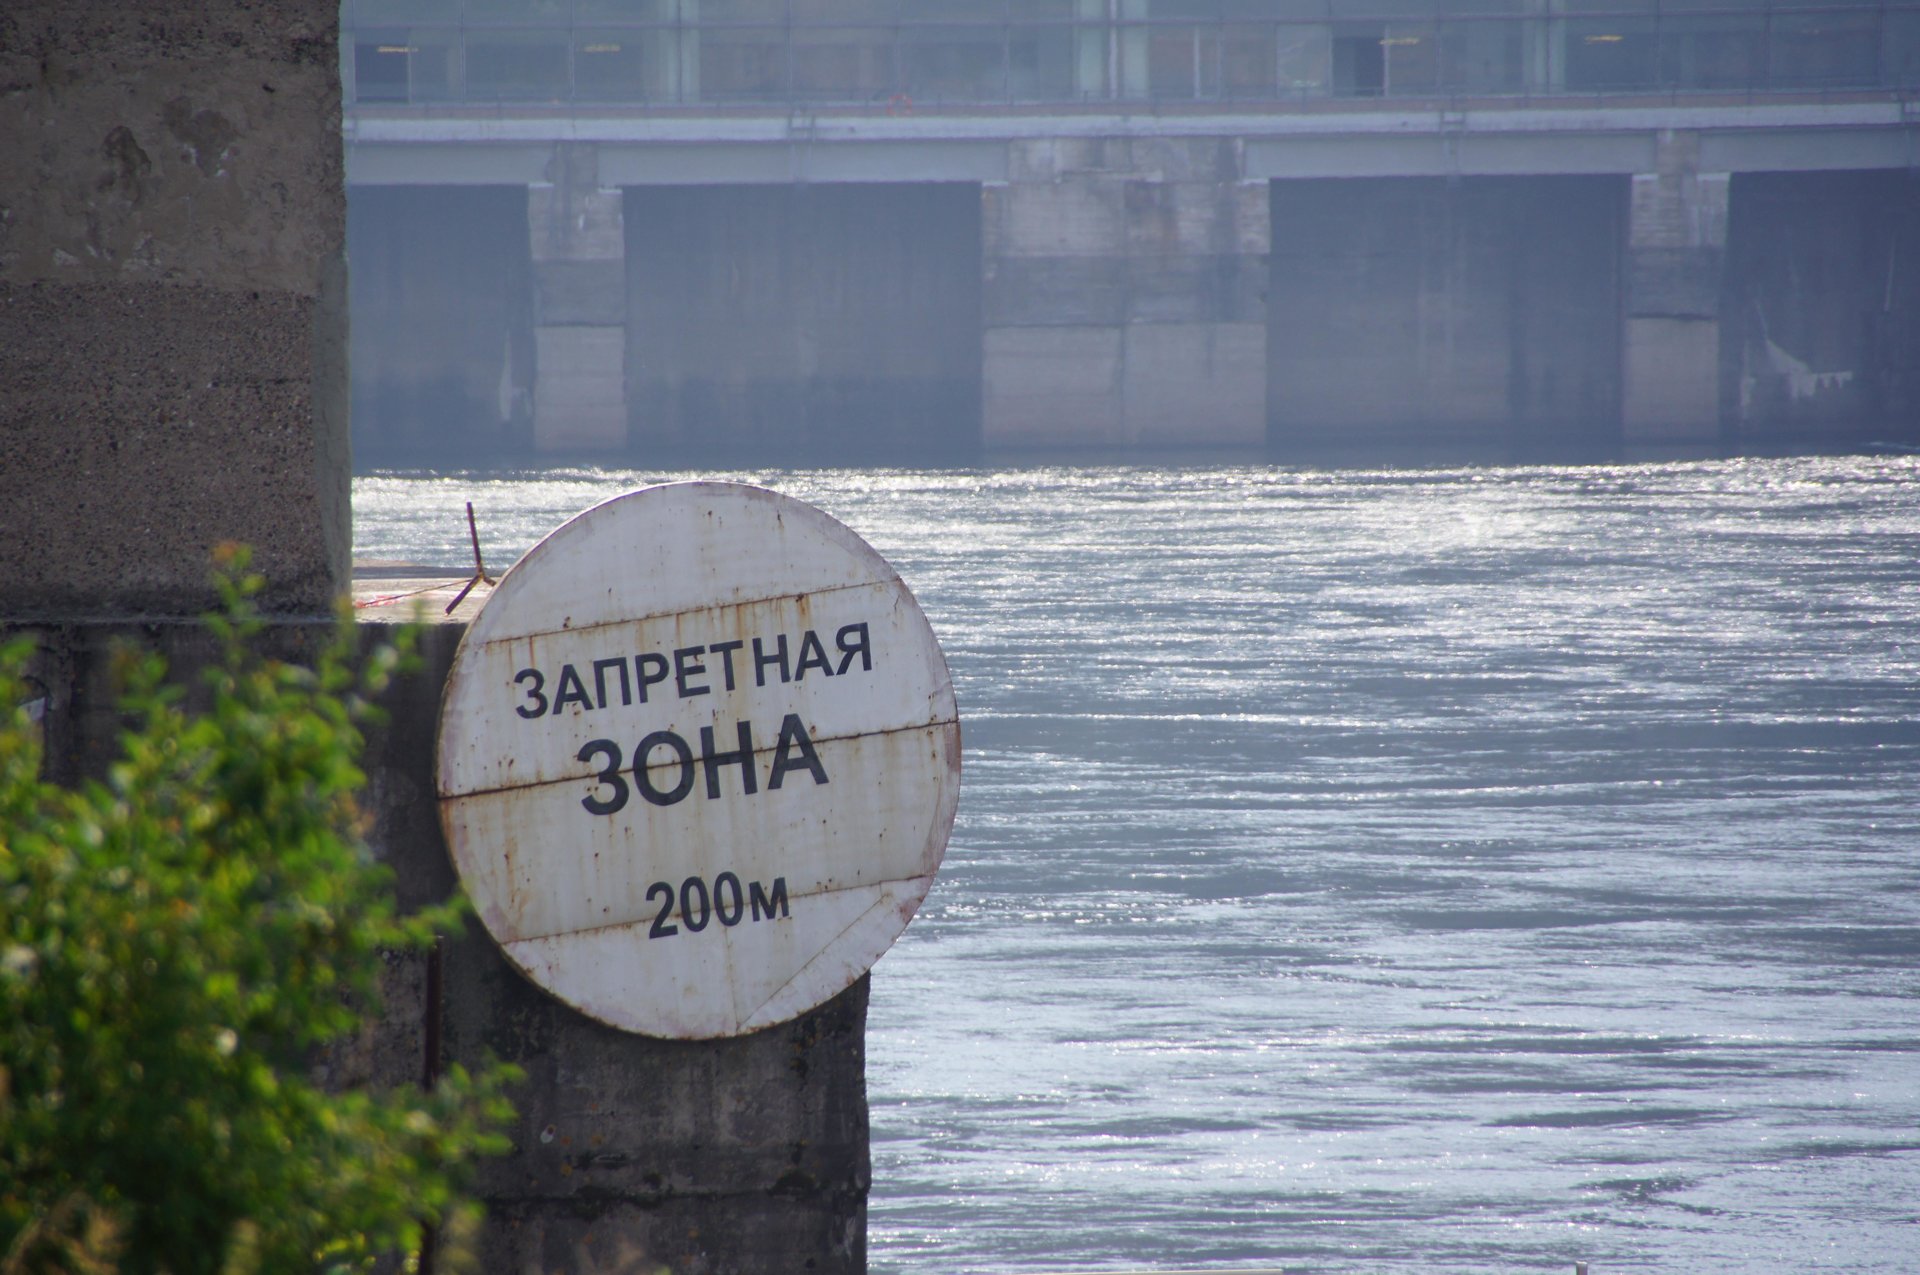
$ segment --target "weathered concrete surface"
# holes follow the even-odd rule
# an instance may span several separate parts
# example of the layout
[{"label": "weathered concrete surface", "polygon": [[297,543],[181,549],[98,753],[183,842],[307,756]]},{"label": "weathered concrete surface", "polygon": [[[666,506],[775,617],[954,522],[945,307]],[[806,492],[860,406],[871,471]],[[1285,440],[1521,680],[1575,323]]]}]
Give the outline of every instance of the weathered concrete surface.
[{"label": "weathered concrete surface", "polygon": [[[360,1036],[327,1051],[324,1078],[335,1084],[414,1084],[453,1061],[476,1066],[490,1053],[523,1066],[528,1080],[511,1095],[519,1111],[508,1156],[485,1163],[478,1186],[489,1215],[482,1235],[481,1270],[505,1273],[668,1269],[678,1275],[784,1275],[791,1271],[856,1273],[865,1269],[865,1205],[870,1176],[863,1048],[868,979],[798,1020],[750,1036],[707,1042],[660,1041],[624,1034],[582,1016],[519,977],[476,924],[437,958],[410,956],[391,959],[385,981],[385,1013]],[[368,730],[363,803],[375,855],[393,869],[398,900],[406,910],[445,898],[456,883],[440,832],[432,775],[439,699],[464,624],[431,624],[422,632],[422,671],[396,681],[383,701],[387,721]],[[68,623],[29,627],[44,649],[32,672],[50,691],[45,730],[51,777],[66,783],[101,774],[111,760],[120,723],[112,710],[112,644],[127,641],[164,652],[183,682],[216,654],[216,645],[197,623]],[[265,648],[284,659],[309,659],[330,636],[324,623],[291,621],[270,628]],[[384,638],[385,623],[362,624],[363,643]]]},{"label": "weathered concrete surface", "polygon": [[1655,171],[1634,175],[1630,203],[1624,329],[1623,435],[1628,443],[1696,443],[1718,439],[1722,432],[1720,351],[1721,309],[1730,181],[1728,173],[1700,172],[1701,136],[1692,132],[1666,132],[1657,139]]},{"label": "weathered concrete surface", "polygon": [[[863,1057],[868,978],[801,1018],[750,1036],[706,1042],[663,1041],[627,1035],[582,1017],[518,976],[485,937],[475,934],[446,953],[446,1058],[473,1064],[489,1051],[527,1069],[528,1082],[513,1094],[519,1109],[510,1155],[485,1166],[480,1189],[489,1209],[482,1268],[489,1271],[650,1270],[656,1264],[685,1275],[713,1272],[856,1272],[865,1270],[865,1207],[870,1175]],[[623,1253],[636,1264],[615,1265]]]},{"label": "weathered concrete surface", "polygon": [[1637,316],[1627,320],[1624,353],[1626,388],[1623,409],[1625,441],[1636,444],[1683,444],[1709,442],[1719,438],[1720,397],[1719,392],[1720,329],[1717,320],[1685,317]]},{"label": "weathered concrete surface", "polygon": [[716,456],[750,464],[800,460],[863,463],[965,459],[976,453],[980,434],[981,299],[979,186],[969,183],[628,187],[624,218],[629,288],[626,370],[631,454],[641,462],[670,455]]},{"label": "weathered concrete surface", "polygon": [[587,144],[558,146],[545,181],[531,186],[528,193],[528,215],[535,304],[536,379],[534,388],[533,424],[535,448],[542,453],[623,450],[628,430],[624,376],[626,345],[626,273],[621,191],[599,186],[596,148]]},{"label": "weathered concrete surface", "polygon": [[1274,182],[1272,193],[1273,244],[1268,336],[1271,441],[1278,450],[1471,442],[1510,448],[1617,441],[1619,390],[1619,263],[1624,217],[1624,182],[1603,177],[1343,179]]},{"label": "weathered concrete surface", "polygon": [[[1004,447],[1043,447],[1059,445],[1064,436],[1081,446],[1121,446],[1125,444],[1123,399],[1121,395],[1122,327],[1113,325],[989,329],[985,335],[985,361],[989,373],[984,384],[984,415],[992,424],[994,445]],[[1063,430],[1063,421],[1075,423],[1070,435]]]},{"label": "weathered concrete surface", "polygon": [[349,552],[348,469],[342,461],[345,308],[336,294],[345,218],[333,0],[162,0],[130,7],[19,0],[0,10],[0,385],[0,449],[0,615],[193,614],[207,603],[208,550],[222,539],[250,542],[270,583],[263,603],[278,612],[323,610],[346,585]]},{"label": "weathered concrete surface", "polygon": [[1244,180],[1242,147],[1222,137],[1036,138],[1009,143],[1009,181],[984,190],[981,254],[984,283],[983,437],[993,447],[1259,447],[1266,432],[1267,184]]}]

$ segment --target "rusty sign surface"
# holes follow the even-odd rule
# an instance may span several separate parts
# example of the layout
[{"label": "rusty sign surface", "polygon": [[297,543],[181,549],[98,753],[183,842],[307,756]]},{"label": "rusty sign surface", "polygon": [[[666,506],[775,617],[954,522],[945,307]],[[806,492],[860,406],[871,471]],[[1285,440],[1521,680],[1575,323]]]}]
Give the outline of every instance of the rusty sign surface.
[{"label": "rusty sign surface", "polygon": [[958,804],[961,734],[946,661],[916,601],[889,565],[851,530],[809,505],[754,486],[699,481],[635,490],[587,511],[550,534],[504,577],[463,638],[443,699],[436,766],[440,814],[454,863],[483,923],[514,965],[562,1000],[615,1027],[656,1036],[700,1038],[748,1033],[814,1008],[858,979],[904,929],[934,879]]}]

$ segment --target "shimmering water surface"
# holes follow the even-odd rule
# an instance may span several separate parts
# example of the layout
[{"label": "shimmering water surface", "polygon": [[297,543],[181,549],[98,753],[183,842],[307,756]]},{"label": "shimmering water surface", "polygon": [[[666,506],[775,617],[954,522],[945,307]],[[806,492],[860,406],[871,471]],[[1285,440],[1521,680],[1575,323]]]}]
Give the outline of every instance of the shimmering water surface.
[{"label": "shimmering water surface", "polygon": [[[1070,468],[729,473],[819,504],[873,542],[914,588],[948,651],[966,728],[966,787],[943,873],[918,919],[874,972],[869,1075],[875,1153],[869,1251],[880,1273],[1270,1266],[1296,1271],[1660,1270],[1906,1272],[1920,1265],[1920,462],[1856,457],[1567,468],[1303,471],[1262,468]],[[687,475],[575,470],[541,475],[363,476],[354,486],[357,553],[460,568],[470,560],[461,502],[474,500],[490,557],[503,564],[569,515],[632,486]]]}]

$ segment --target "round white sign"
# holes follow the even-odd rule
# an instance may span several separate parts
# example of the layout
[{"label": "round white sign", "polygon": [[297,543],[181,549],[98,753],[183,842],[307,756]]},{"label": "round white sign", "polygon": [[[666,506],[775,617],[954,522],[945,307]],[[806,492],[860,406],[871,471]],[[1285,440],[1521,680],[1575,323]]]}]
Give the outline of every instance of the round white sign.
[{"label": "round white sign", "polygon": [[513,963],[560,999],[612,1026],[659,1037],[702,1038],[747,1033],[797,1016],[850,986],[893,943],[927,892],[942,857],[958,800],[961,734],[949,675],[936,639],[910,592],[884,560],[848,528],[811,506],[758,487],[697,481],[636,490],[584,512],[548,536],[505,575],[462,640],[445,693],[438,737],[437,782],[442,822],[455,866],[483,923]]}]

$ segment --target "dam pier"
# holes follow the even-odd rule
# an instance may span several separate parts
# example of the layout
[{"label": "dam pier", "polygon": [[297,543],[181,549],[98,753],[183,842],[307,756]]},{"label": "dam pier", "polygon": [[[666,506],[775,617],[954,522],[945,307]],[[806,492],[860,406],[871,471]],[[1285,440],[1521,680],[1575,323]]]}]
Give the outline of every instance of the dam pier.
[{"label": "dam pier", "polygon": [[1920,6],[1727,5],[1703,16],[1668,3],[1449,5],[1353,0],[1273,7],[1210,0],[900,5],[891,0],[666,0],[618,11],[584,0],[505,20],[477,1],[422,9],[392,0],[353,0],[342,39],[353,290],[355,454],[367,463],[703,458],[946,461],[1000,453],[1224,448],[1284,455],[1365,446],[1613,451],[1914,443],[1920,383]]}]

